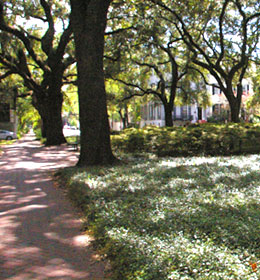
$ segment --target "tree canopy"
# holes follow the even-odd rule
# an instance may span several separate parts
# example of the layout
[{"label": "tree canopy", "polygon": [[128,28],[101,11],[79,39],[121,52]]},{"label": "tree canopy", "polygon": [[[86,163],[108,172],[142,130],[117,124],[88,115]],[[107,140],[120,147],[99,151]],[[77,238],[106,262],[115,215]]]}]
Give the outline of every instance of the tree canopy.
[{"label": "tree canopy", "polygon": [[172,1],[150,0],[164,11],[164,17],[178,29],[179,33],[186,45],[193,54],[192,61],[197,65],[206,69],[216,80],[220,89],[225,95],[229,103],[231,111],[231,118],[235,123],[239,120],[242,92],[242,81],[250,62],[256,54],[259,40],[260,31],[259,27],[260,21],[260,6],[258,1],[250,1],[226,0],[221,3],[217,1],[210,1],[206,0],[197,2],[197,1]]}]

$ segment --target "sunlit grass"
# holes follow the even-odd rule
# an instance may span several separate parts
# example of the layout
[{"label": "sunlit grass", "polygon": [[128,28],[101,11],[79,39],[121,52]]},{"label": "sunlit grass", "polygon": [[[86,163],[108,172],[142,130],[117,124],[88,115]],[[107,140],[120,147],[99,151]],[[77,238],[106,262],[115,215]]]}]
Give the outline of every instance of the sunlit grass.
[{"label": "sunlit grass", "polygon": [[0,140],[0,146],[3,145],[9,145],[15,142],[16,141],[18,140],[14,139],[12,140]]},{"label": "sunlit grass", "polygon": [[126,164],[110,167],[66,170],[63,175],[67,178],[70,196],[85,210],[88,228],[95,235],[97,243],[100,249],[112,262],[114,274],[114,279],[186,279],[212,280],[221,279],[234,279],[249,280],[260,279],[260,272],[250,266],[248,262],[255,263],[260,259],[260,155],[249,155],[247,156],[217,157],[209,157],[133,159]]}]

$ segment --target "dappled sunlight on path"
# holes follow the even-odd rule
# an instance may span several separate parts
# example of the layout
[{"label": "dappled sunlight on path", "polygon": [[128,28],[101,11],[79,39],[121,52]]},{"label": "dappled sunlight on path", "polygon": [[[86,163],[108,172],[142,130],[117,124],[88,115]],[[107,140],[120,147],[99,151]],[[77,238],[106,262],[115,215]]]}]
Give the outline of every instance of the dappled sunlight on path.
[{"label": "dappled sunlight on path", "polygon": [[98,261],[94,251],[91,247],[91,238],[80,232],[82,224],[74,209],[64,196],[61,190],[55,188],[51,179],[50,172],[66,166],[73,166],[77,161],[77,154],[66,145],[62,145],[58,147],[44,147],[38,142],[33,140],[33,135],[28,135],[24,138],[9,146],[4,147],[4,152],[0,157],[0,279],[18,280],[27,280],[60,279],[64,280],[83,279],[104,279],[104,263]]}]

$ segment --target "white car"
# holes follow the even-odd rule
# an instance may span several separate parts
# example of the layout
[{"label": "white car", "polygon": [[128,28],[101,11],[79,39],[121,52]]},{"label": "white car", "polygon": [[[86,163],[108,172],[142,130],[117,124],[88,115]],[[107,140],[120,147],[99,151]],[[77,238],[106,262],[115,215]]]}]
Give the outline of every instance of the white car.
[{"label": "white car", "polygon": [[17,139],[17,137],[16,133],[10,131],[4,130],[0,130],[0,140],[8,140]]},{"label": "white car", "polygon": [[79,138],[80,134],[80,130],[75,127],[65,126],[64,125],[63,132],[64,136],[67,137],[78,136]]}]

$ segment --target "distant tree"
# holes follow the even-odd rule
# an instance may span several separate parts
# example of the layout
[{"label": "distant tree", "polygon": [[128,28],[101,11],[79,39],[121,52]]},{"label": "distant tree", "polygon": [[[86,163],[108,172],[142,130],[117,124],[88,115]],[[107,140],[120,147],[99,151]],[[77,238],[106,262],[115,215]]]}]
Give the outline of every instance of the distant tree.
[{"label": "distant tree", "polygon": [[107,109],[107,103],[104,79],[103,59],[104,51],[104,39],[107,20],[107,15],[111,0],[70,0],[72,12],[72,23],[75,40],[76,57],[77,61],[78,83],[79,109],[81,136],[81,144],[80,157],[78,162],[78,166],[88,166],[102,164],[112,164],[116,159],[112,153],[110,141],[110,132]]},{"label": "distant tree", "polygon": [[18,132],[21,134],[26,133],[28,132],[30,128],[32,128],[36,135],[36,137],[40,136],[39,133],[40,133],[41,125],[41,120],[40,116],[38,112],[32,104],[31,96],[26,96],[28,97],[18,98],[17,101],[17,105],[16,110],[18,118]]},{"label": "distant tree", "polygon": [[111,79],[107,79],[106,84],[109,116],[112,121],[120,122],[122,124],[121,128],[124,129],[130,126],[137,126],[140,121],[140,106],[141,102],[142,102],[140,98],[133,98],[124,100],[126,95],[128,91],[131,91],[131,88],[122,85],[122,83],[115,81]]},{"label": "distant tree", "polygon": [[247,101],[246,106],[248,111],[253,115],[253,119],[258,122],[260,122],[260,69],[258,65],[256,65],[256,71],[250,73],[250,77],[252,78],[253,84],[253,89],[254,93]]},{"label": "distant tree", "polygon": [[33,105],[38,111],[41,117],[43,126],[42,133],[47,139],[46,145],[56,145],[66,142],[62,130],[62,119],[61,114],[63,98],[62,89],[63,83],[67,81],[66,77],[68,69],[75,62],[69,44],[72,37],[72,29],[69,20],[69,11],[65,1],[48,1],[42,0],[33,2],[17,1],[6,1],[0,0],[0,29],[2,32],[0,37],[1,43],[0,49],[1,79],[11,75],[19,75],[23,80],[24,85],[28,88],[28,92],[31,92]]},{"label": "distant tree", "polygon": [[10,108],[13,110],[16,115],[18,121],[17,132],[21,135],[28,132],[30,126],[35,128],[36,126],[40,127],[40,117],[37,111],[32,104],[32,97],[27,91],[29,90],[25,87],[24,87],[22,79],[18,76],[10,76],[0,82],[0,103],[6,103],[10,104]]},{"label": "distant tree", "polygon": [[243,1],[237,0],[211,1],[207,0],[203,1],[190,1],[150,0],[164,11],[164,17],[173,25],[177,28],[182,39],[193,54],[192,59],[195,64],[207,70],[216,80],[221,90],[224,94],[229,102],[231,113],[231,120],[238,123],[241,104],[242,90],[242,82],[251,59],[255,55],[260,33],[260,5],[259,1]]},{"label": "distant tree", "polygon": [[[160,100],[164,107],[165,115],[165,122],[166,126],[173,126],[173,120],[172,116],[176,95],[183,95],[183,100],[193,100],[188,95],[194,97],[193,87],[199,83],[198,78],[201,72],[195,71],[190,67],[192,63],[191,59],[193,54],[183,42],[175,26],[169,23],[161,12],[155,9],[154,5],[148,5],[145,1],[136,5],[132,4],[132,7],[135,11],[135,16],[132,20],[131,24],[132,28],[128,30],[126,36],[118,33],[114,38],[116,50],[121,50],[118,61],[114,63],[116,72],[110,71],[110,78],[120,82],[129,88],[122,100],[126,100],[136,96],[143,96],[148,95],[157,97],[154,100]],[[206,87],[196,87],[198,96],[205,93]]]}]

